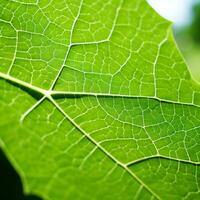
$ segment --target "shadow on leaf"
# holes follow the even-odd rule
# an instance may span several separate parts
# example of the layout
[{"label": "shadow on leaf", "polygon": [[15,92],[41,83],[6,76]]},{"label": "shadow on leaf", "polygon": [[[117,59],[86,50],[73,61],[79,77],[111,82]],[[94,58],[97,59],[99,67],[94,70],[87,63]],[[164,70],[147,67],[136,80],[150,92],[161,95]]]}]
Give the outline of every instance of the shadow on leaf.
[{"label": "shadow on leaf", "polygon": [[22,184],[22,183],[19,176],[12,166],[9,162],[4,154],[0,148],[0,199],[3,200],[12,200],[10,199],[17,200],[40,200],[42,199],[38,197],[34,195],[25,196],[23,193]]}]

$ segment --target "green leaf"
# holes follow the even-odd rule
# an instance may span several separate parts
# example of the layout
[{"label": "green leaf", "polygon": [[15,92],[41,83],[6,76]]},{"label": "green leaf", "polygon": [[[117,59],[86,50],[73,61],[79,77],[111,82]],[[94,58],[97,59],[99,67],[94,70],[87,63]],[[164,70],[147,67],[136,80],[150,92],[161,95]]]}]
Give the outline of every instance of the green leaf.
[{"label": "green leaf", "polygon": [[145,0],[50,0],[0,0],[0,146],[6,154],[21,177],[25,193],[38,195],[47,200],[102,199],[108,200],[128,199],[200,199],[200,87],[192,78],[187,67],[176,46],[171,31],[171,23],[162,18],[149,6]]}]

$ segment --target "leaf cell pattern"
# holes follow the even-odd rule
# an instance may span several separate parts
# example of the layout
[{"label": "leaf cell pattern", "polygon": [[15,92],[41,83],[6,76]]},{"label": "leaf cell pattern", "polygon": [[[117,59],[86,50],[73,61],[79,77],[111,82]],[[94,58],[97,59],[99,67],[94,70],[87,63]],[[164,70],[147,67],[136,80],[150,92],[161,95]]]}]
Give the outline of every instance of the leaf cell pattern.
[{"label": "leaf cell pattern", "polygon": [[171,23],[160,17],[144,0],[49,0],[0,0],[0,127],[0,146],[18,171],[22,179],[25,192],[36,194],[47,200],[74,199],[145,199],[200,199],[200,194],[200,107],[200,87],[192,78],[187,67],[176,46],[171,31]]}]

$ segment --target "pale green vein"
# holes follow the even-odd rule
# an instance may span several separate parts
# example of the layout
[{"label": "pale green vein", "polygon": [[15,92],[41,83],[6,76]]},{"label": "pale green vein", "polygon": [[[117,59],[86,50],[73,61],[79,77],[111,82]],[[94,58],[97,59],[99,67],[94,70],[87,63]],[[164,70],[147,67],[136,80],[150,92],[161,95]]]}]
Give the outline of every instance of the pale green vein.
[{"label": "pale green vein", "polygon": [[116,163],[126,171],[142,185],[154,196],[158,199],[160,199],[160,197],[153,191],[137,176],[127,167],[128,166],[122,163],[118,160],[111,154],[102,146],[97,142],[87,133],[72,119],[67,114],[67,113],[63,111],[63,110],[51,96],[50,99],[50,100],[56,107],[66,118],[67,119],[82,133],[87,137],[89,141],[90,141],[96,146],[105,154],[112,160]]}]

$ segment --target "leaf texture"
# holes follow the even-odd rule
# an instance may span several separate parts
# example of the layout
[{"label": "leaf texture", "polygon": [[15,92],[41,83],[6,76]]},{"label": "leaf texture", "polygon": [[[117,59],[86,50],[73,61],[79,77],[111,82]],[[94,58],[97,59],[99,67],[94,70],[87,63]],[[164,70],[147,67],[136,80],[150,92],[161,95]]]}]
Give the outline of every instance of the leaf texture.
[{"label": "leaf texture", "polygon": [[117,200],[142,199],[189,199],[200,199],[200,86],[193,80],[187,67],[175,44],[171,30],[171,23],[162,18],[149,6],[145,0],[63,0],[0,0],[0,146],[6,154],[22,179],[25,192],[36,194],[47,200],[74,199],[86,200],[93,199]]}]

